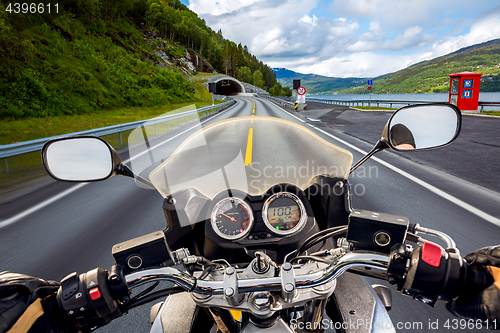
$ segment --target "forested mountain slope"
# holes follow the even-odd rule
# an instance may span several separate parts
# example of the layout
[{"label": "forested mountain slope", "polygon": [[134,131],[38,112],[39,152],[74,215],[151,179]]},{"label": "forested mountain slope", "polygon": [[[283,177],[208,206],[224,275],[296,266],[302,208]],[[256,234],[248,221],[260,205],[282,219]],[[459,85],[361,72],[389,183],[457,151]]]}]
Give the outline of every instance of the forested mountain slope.
[{"label": "forested mountain slope", "polygon": [[[276,79],[271,69],[249,53],[247,48],[223,38],[221,31],[216,32],[209,28],[202,19],[177,0],[66,0],[58,4],[57,11],[53,2],[50,13],[45,6],[44,13],[16,13],[15,7],[8,7],[7,2],[3,0],[0,9],[0,119],[15,119],[56,115],[89,113],[124,106],[145,106],[196,100],[194,86],[188,78],[198,70],[215,71],[237,77],[268,90],[276,84]],[[185,65],[188,58],[195,64],[195,68]]]}]

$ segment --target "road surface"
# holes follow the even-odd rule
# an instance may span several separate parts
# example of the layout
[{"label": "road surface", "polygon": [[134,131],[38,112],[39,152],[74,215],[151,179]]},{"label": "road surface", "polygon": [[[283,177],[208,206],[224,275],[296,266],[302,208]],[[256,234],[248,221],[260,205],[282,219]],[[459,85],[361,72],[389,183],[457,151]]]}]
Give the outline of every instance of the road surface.
[{"label": "road surface", "polygon": [[[138,187],[132,178],[113,177],[106,181],[82,185],[55,183],[11,203],[0,212],[0,270],[6,269],[55,280],[59,280],[73,271],[81,273],[96,267],[109,268],[114,262],[110,251],[114,244],[165,228],[165,219],[161,208],[163,198],[153,191]],[[391,152],[382,152],[369,161],[352,176],[351,181],[354,190],[353,207],[406,216],[414,223],[444,231],[454,238],[462,255],[481,247],[500,243],[500,194],[481,187],[421,163],[417,163]],[[205,126],[227,118],[255,115],[277,117],[292,121],[307,127],[326,140],[352,152],[356,161],[373,146],[366,141],[347,134],[334,127],[318,126],[297,114],[292,114],[262,98],[237,98],[237,105],[203,121]],[[434,309],[398,294],[393,287],[393,310],[389,313],[395,324],[401,323],[410,329],[399,329],[398,332],[413,332],[420,322],[423,326],[422,332],[437,332],[427,329],[429,321],[439,321],[439,332],[447,331],[443,326],[447,319],[453,319],[441,304]],[[147,332],[149,328],[149,305],[144,305],[98,331],[103,332]],[[166,155],[171,153],[197,128],[189,125],[168,134],[161,140],[170,140],[161,148]],[[7,225],[12,218],[56,195],[61,198]],[[266,154],[258,149],[264,144],[262,137],[253,135],[253,158],[258,159],[260,154]],[[297,158],[301,157],[302,151],[296,151]],[[463,330],[470,333],[476,330]]]}]

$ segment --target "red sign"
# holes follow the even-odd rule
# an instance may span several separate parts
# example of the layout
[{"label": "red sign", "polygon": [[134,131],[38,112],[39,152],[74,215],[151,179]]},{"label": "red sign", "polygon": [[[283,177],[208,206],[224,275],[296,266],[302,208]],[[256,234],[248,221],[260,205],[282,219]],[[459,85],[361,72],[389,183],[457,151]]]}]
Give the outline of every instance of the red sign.
[{"label": "red sign", "polygon": [[368,86],[367,89],[370,90],[372,89],[372,86]]},{"label": "red sign", "polygon": [[297,89],[297,93],[300,95],[304,95],[306,93],[306,89],[302,86]]}]

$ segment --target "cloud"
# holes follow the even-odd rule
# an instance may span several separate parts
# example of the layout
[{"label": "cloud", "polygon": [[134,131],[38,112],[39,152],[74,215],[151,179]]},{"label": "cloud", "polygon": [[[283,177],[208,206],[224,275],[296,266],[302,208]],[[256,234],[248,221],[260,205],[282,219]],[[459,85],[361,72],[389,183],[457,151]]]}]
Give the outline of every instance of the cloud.
[{"label": "cloud", "polygon": [[487,17],[472,25],[468,33],[460,36],[452,37],[448,37],[436,42],[433,46],[433,50],[429,55],[429,59],[447,54],[455,51],[461,48],[498,38],[500,37],[500,16],[492,16],[488,15]]},{"label": "cloud", "polygon": [[294,64],[290,63],[288,68],[292,68],[297,71],[303,73],[313,73],[335,77],[373,77],[397,71],[414,63],[413,56],[382,55],[371,52],[359,52],[344,56],[332,57],[332,58],[309,64]]},{"label": "cloud", "polygon": [[397,26],[402,27],[433,22],[435,22],[436,17],[442,16],[445,11],[450,8],[466,8],[471,5],[471,1],[465,0],[417,0],[343,0],[334,0],[330,7],[330,11],[340,16],[363,18],[375,18],[379,19],[389,26]]},{"label": "cloud", "polygon": [[220,15],[229,13],[237,11],[241,9],[263,1],[264,0],[200,0],[190,1],[189,8],[193,11],[200,15],[207,14],[216,15]]},{"label": "cloud", "polygon": [[199,14],[214,31],[221,29],[224,37],[248,47],[252,53],[272,67],[284,67],[301,72],[342,77],[352,76],[371,77],[395,71],[417,62],[452,52],[463,47],[500,37],[500,6],[479,14],[477,18],[464,15],[467,10],[488,0],[478,0],[473,3],[468,0],[321,0],[230,0],[190,0],[190,8]]}]

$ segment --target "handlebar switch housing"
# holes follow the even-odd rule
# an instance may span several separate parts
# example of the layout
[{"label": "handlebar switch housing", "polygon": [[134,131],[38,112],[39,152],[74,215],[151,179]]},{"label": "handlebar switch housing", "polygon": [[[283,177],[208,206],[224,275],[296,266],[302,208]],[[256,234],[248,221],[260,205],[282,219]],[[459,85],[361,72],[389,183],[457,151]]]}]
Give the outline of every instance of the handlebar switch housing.
[{"label": "handlebar switch housing", "polygon": [[446,301],[450,301],[457,297],[462,289],[464,283],[465,271],[465,263],[458,253],[453,249],[449,249],[445,250],[439,246],[433,243],[425,242],[424,245],[417,248],[413,251],[410,257],[410,264],[403,287],[403,293],[411,296],[415,299],[420,300],[432,306],[434,306],[438,299]]},{"label": "handlebar switch housing", "polygon": [[100,268],[97,268],[86,273],[80,275],[73,273],[69,275],[61,281],[61,286],[57,294],[57,300],[60,310],[66,315],[70,322],[83,331],[91,330],[105,325],[114,319],[121,316],[124,312],[122,306],[114,298],[108,285],[108,272]]},{"label": "handlebar switch housing", "polygon": [[411,249],[408,245],[402,244],[395,244],[391,249],[389,257],[390,259],[386,273],[388,282],[394,285],[397,285],[397,290],[400,291],[402,290],[404,282],[404,277],[406,272],[408,259],[411,253]]}]

